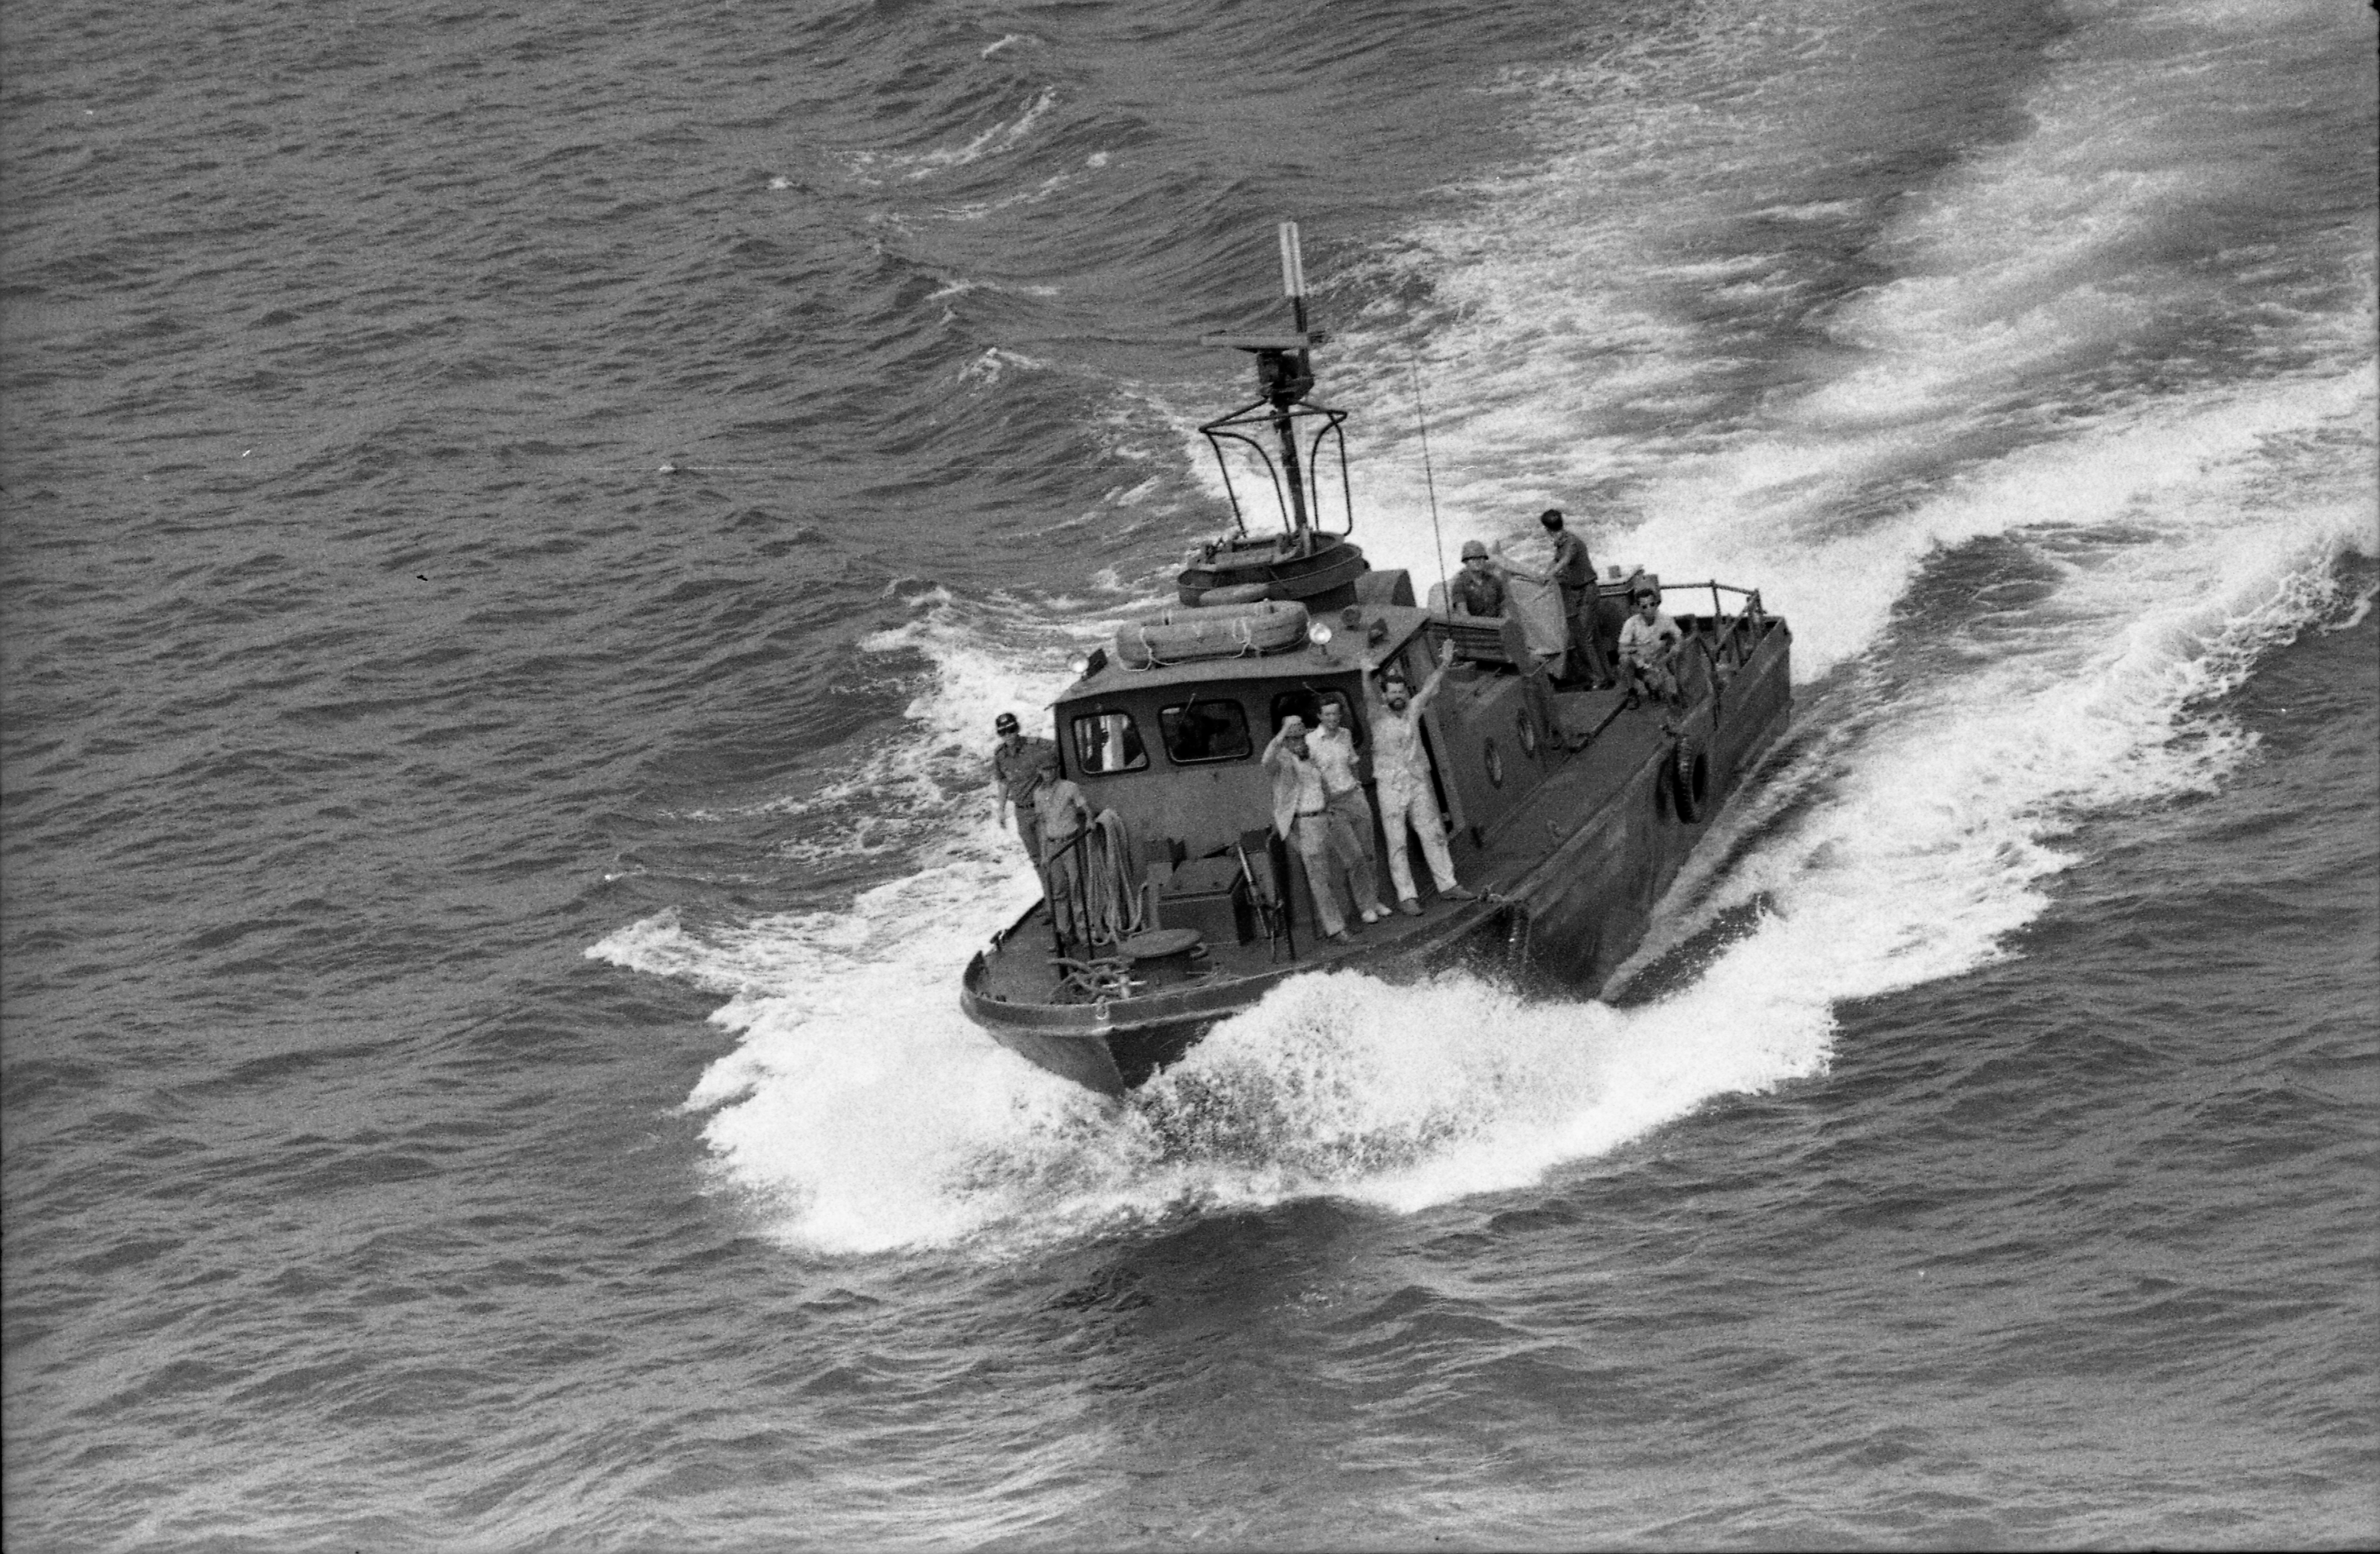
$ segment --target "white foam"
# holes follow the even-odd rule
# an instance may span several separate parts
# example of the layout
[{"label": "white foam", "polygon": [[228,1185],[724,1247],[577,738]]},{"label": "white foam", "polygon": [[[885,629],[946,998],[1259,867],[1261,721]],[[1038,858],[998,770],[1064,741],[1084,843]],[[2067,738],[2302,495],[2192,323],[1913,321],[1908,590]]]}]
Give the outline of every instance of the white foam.
[{"label": "white foam", "polygon": [[1056,88],[1044,88],[1017,117],[989,127],[959,146],[934,149],[924,152],[885,154],[883,160],[907,168],[906,176],[915,180],[1013,150],[1028,137],[1042,117],[1054,106],[1057,97]]},{"label": "white foam", "polygon": [[1047,370],[1050,362],[1007,347],[990,346],[958,370],[958,377],[962,381],[988,386],[997,383],[1007,370]]}]

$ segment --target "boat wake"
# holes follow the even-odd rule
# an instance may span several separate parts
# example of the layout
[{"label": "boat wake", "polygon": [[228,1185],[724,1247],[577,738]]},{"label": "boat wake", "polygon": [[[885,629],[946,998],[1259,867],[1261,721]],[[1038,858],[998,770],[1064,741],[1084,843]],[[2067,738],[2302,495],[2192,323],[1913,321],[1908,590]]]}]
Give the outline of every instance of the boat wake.
[{"label": "boat wake", "polygon": [[[1123,1103],[1093,1096],[1000,1049],[956,1013],[953,994],[966,957],[1036,892],[980,787],[940,783],[940,839],[907,874],[862,892],[847,908],[696,931],[667,914],[621,929],[589,953],[732,995],[712,1018],[737,1038],[691,1094],[722,1186],[745,1196],[786,1244],[830,1257],[933,1244],[999,1253],[1175,1215],[1329,1195],[1401,1211],[1525,1184],[1625,1145],[1714,1099],[1822,1074],[1831,1049],[1834,1006],[1985,965],[2046,904],[2046,880],[2072,861],[2058,841],[2082,816],[2205,789],[2254,747],[2213,703],[2270,647],[2354,603],[2334,597],[2338,552],[2372,541],[2351,493],[2324,502],[2275,477],[2300,444],[2252,439],[2239,460],[2206,462],[2157,523],[2136,488],[2099,525],[2068,522],[1953,568],[1959,604],[1880,627],[1877,645],[1816,692],[1825,706],[1681,880],[1633,970],[1695,941],[1707,960],[1653,1002],[1534,1002],[1466,974],[1402,987],[1348,971],[1291,980]],[[1033,702],[1043,674],[987,646],[987,617],[940,595],[871,650],[923,653],[935,667],[907,712],[914,737],[871,755],[870,784],[918,794],[892,778],[904,761],[959,772],[989,698]],[[2073,470],[2033,471],[2019,483],[2106,470],[2110,448],[2070,449]],[[2243,527],[2224,518],[2277,489],[2290,500]],[[2155,434],[2194,441],[2203,430],[2161,421]]]},{"label": "boat wake", "polygon": [[[1740,152],[1724,176],[1628,178],[1636,160],[1668,155],[1611,116],[1642,114],[1641,94],[1534,85],[1549,150],[1541,176],[1503,179],[1479,210],[1415,227],[1379,266],[1427,275],[1423,302],[1391,283],[1345,338],[1366,479],[1363,542],[1376,563],[1434,576],[1437,543],[1409,412],[1413,343],[1445,337],[1430,373],[1436,456],[1451,541],[1514,525],[1562,492],[1611,493],[1589,520],[1599,558],[1759,584],[1795,629],[1801,726],[1682,875],[1631,965],[1637,1002],[1532,1002],[1463,975],[1404,988],[1348,972],[1290,981],[1123,1103],[1101,1100],[996,1047],[955,1010],[965,959],[1035,893],[978,775],[992,712],[1037,712],[1059,688],[1050,635],[987,602],[935,596],[870,649],[921,654],[929,666],[906,727],[836,802],[899,791],[914,868],[832,912],[696,930],[665,915],[622,929],[588,953],[731,994],[714,1019],[736,1038],[692,1093],[723,1184],[748,1196],[785,1243],[825,1256],[919,1244],[1008,1248],[1167,1215],[1327,1194],[1402,1210],[1519,1184],[1625,1145],[1712,1100],[1822,1074],[1839,1004],[1983,966],[2043,911],[2087,818],[2204,792],[2257,752],[2221,703],[2273,647],[2361,605],[2336,596],[2343,552],[2380,553],[2371,488],[2375,395],[2368,239],[2311,265],[2235,339],[2173,343],[2171,321],[2197,316],[2209,269],[2254,263],[2252,182],[2195,174],[2203,134],[2230,133],[2188,93],[2195,55],[2175,52],[2133,122],[2107,128],[2093,70],[2148,50],[2122,11],[2070,39],[2028,108],[2031,132],[1973,154],[1920,199],[1783,197],[1809,169],[1764,161],[1780,137],[1751,108],[1692,116]],[[1688,274],[1647,234],[1727,231],[1750,211],[1736,277]],[[1803,274],[1812,229],[1845,225],[1844,253],[1898,265],[1888,285]],[[1706,327],[1672,306],[1716,285],[1731,311]],[[1821,80],[1810,100],[1861,104]],[[845,816],[808,842],[841,846]],[[2206,25],[2252,25],[2232,6]]]}]

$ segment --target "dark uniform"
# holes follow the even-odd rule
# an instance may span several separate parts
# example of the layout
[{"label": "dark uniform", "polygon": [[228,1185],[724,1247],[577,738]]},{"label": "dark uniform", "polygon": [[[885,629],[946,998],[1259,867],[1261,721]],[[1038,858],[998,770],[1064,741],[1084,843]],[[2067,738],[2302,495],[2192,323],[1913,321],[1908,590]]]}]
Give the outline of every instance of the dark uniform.
[{"label": "dark uniform", "polygon": [[1503,579],[1493,573],[1475,572],[1466,567],[1456,574],[1449,584],[1450,601],[1454,607],[1474,616],[1501,616],[1506,613],[1507,591]]},{"label": "dark uniform", "polygon": [[1560,587],[1572,645],[1584,662],[1574,667],[1597,683],[1612,679],[1599,643],[1596,606],[1597,592],[1593,564],[1584,541],[1566,528],[1553,531],[1554,558],[1548,576]]},{"label": "dark uniform", "polygon": [[995,781],[1002,795],[1014,806],[1016,830],[1029,858],[1038,871],[1043,863],[1041,830],[1034,798],[1036,773],[1044,767],[1056,771],[1060,764],[1057,748],[1051,741],[1025,735],[1013,752],[1003,744],[995,748],[991,762]]}]

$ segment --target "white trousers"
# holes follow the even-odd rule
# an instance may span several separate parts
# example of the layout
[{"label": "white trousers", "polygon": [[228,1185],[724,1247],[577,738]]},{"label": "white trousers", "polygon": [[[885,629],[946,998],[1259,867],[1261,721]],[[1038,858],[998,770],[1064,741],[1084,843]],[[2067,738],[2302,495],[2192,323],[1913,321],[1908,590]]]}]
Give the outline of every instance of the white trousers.
[{"label": "white trousers", "polygon": [[1407,791],[1383,783],[1377,788],[1392,884],[1400,900],[1416,900],[1416,892],[1408,859],[1407,825],[1418,835],[1437,889],[1441,892],[1454,888],[1457,882],[1446,843],[1444,825],[1433,794],[1424,787]]}]

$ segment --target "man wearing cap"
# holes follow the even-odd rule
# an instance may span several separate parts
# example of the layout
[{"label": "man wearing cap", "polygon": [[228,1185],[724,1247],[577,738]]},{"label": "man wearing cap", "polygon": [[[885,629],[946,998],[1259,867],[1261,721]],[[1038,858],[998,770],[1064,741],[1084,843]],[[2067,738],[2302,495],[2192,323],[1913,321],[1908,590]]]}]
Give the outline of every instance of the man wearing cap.
[{"label": "man wearing cap", "polygon": [[1650,588],[1640,586],[1633,594],[1637,612],[1624,625],[1619,637],[1619,652],[1623,671],[1629,677],[1632,706],[1641,693],[1652,695],[1666,702],[1675,701],[1679,688],[1670,665],[1682,642],[1682,633],[1672,619],[1659,610],[1658,594]]},{"label": "man wearing cap", "polygon": [[1342,944],[1351,942],[1330,879],[1334,860],[1347,873],[1357,905],[1366,923],[1386,915],[1378,904],[1368,864],[1343,820],[1333,822],[1319,766],[1309,756],[1305,722],[1293,713],[1286,718],[1261,757],[1273,783],[1273,814],[1276,832],[1294,844],[1305,862],[1311,896],[1327,941]]},{"label": "man wearing cap", "polygon": [[1046,739],[1022,737],[1018,719],[1011,712],[1002,712],[994,722],[999,743],[991,758],[994,788],[1002,822],[1006,823],[1013,805],[1014,822],[1028,859],[1038,871],[1043,861],[1042,835],[1032,796],[1038,771],[1045,766],[1054,772],[1060,763],[1055,744]]},{"label": "man wearing cap", "polygon": [[1383,675],[1378,701],[1372,708],[1374,771],[1392,881],[1398,896],[1398,910],[1412,917],[1422,912],[1408,859],[1408,831],[1418,836],[1439,894],[1455,899],[1475,899],[1475,892],[1458,885],[1446,844],[1445,826],[1432,788],[1428,760],[1419,732],[1419,716],[1438,692],[1452,656],[1452,644],[1443,645],[1441,661],[1418,693],[1412,693],[1402,671],[1392,667]]},{"label": "man wearing cap", "polygon": [[1462,569],[1450,583],[1449,602],[1456,615],[1500,617],[1506,613],[1507,594],[1503,579],[1495,570],[1488,545],[1477,540],[1466,540],[1462,549]]}]

